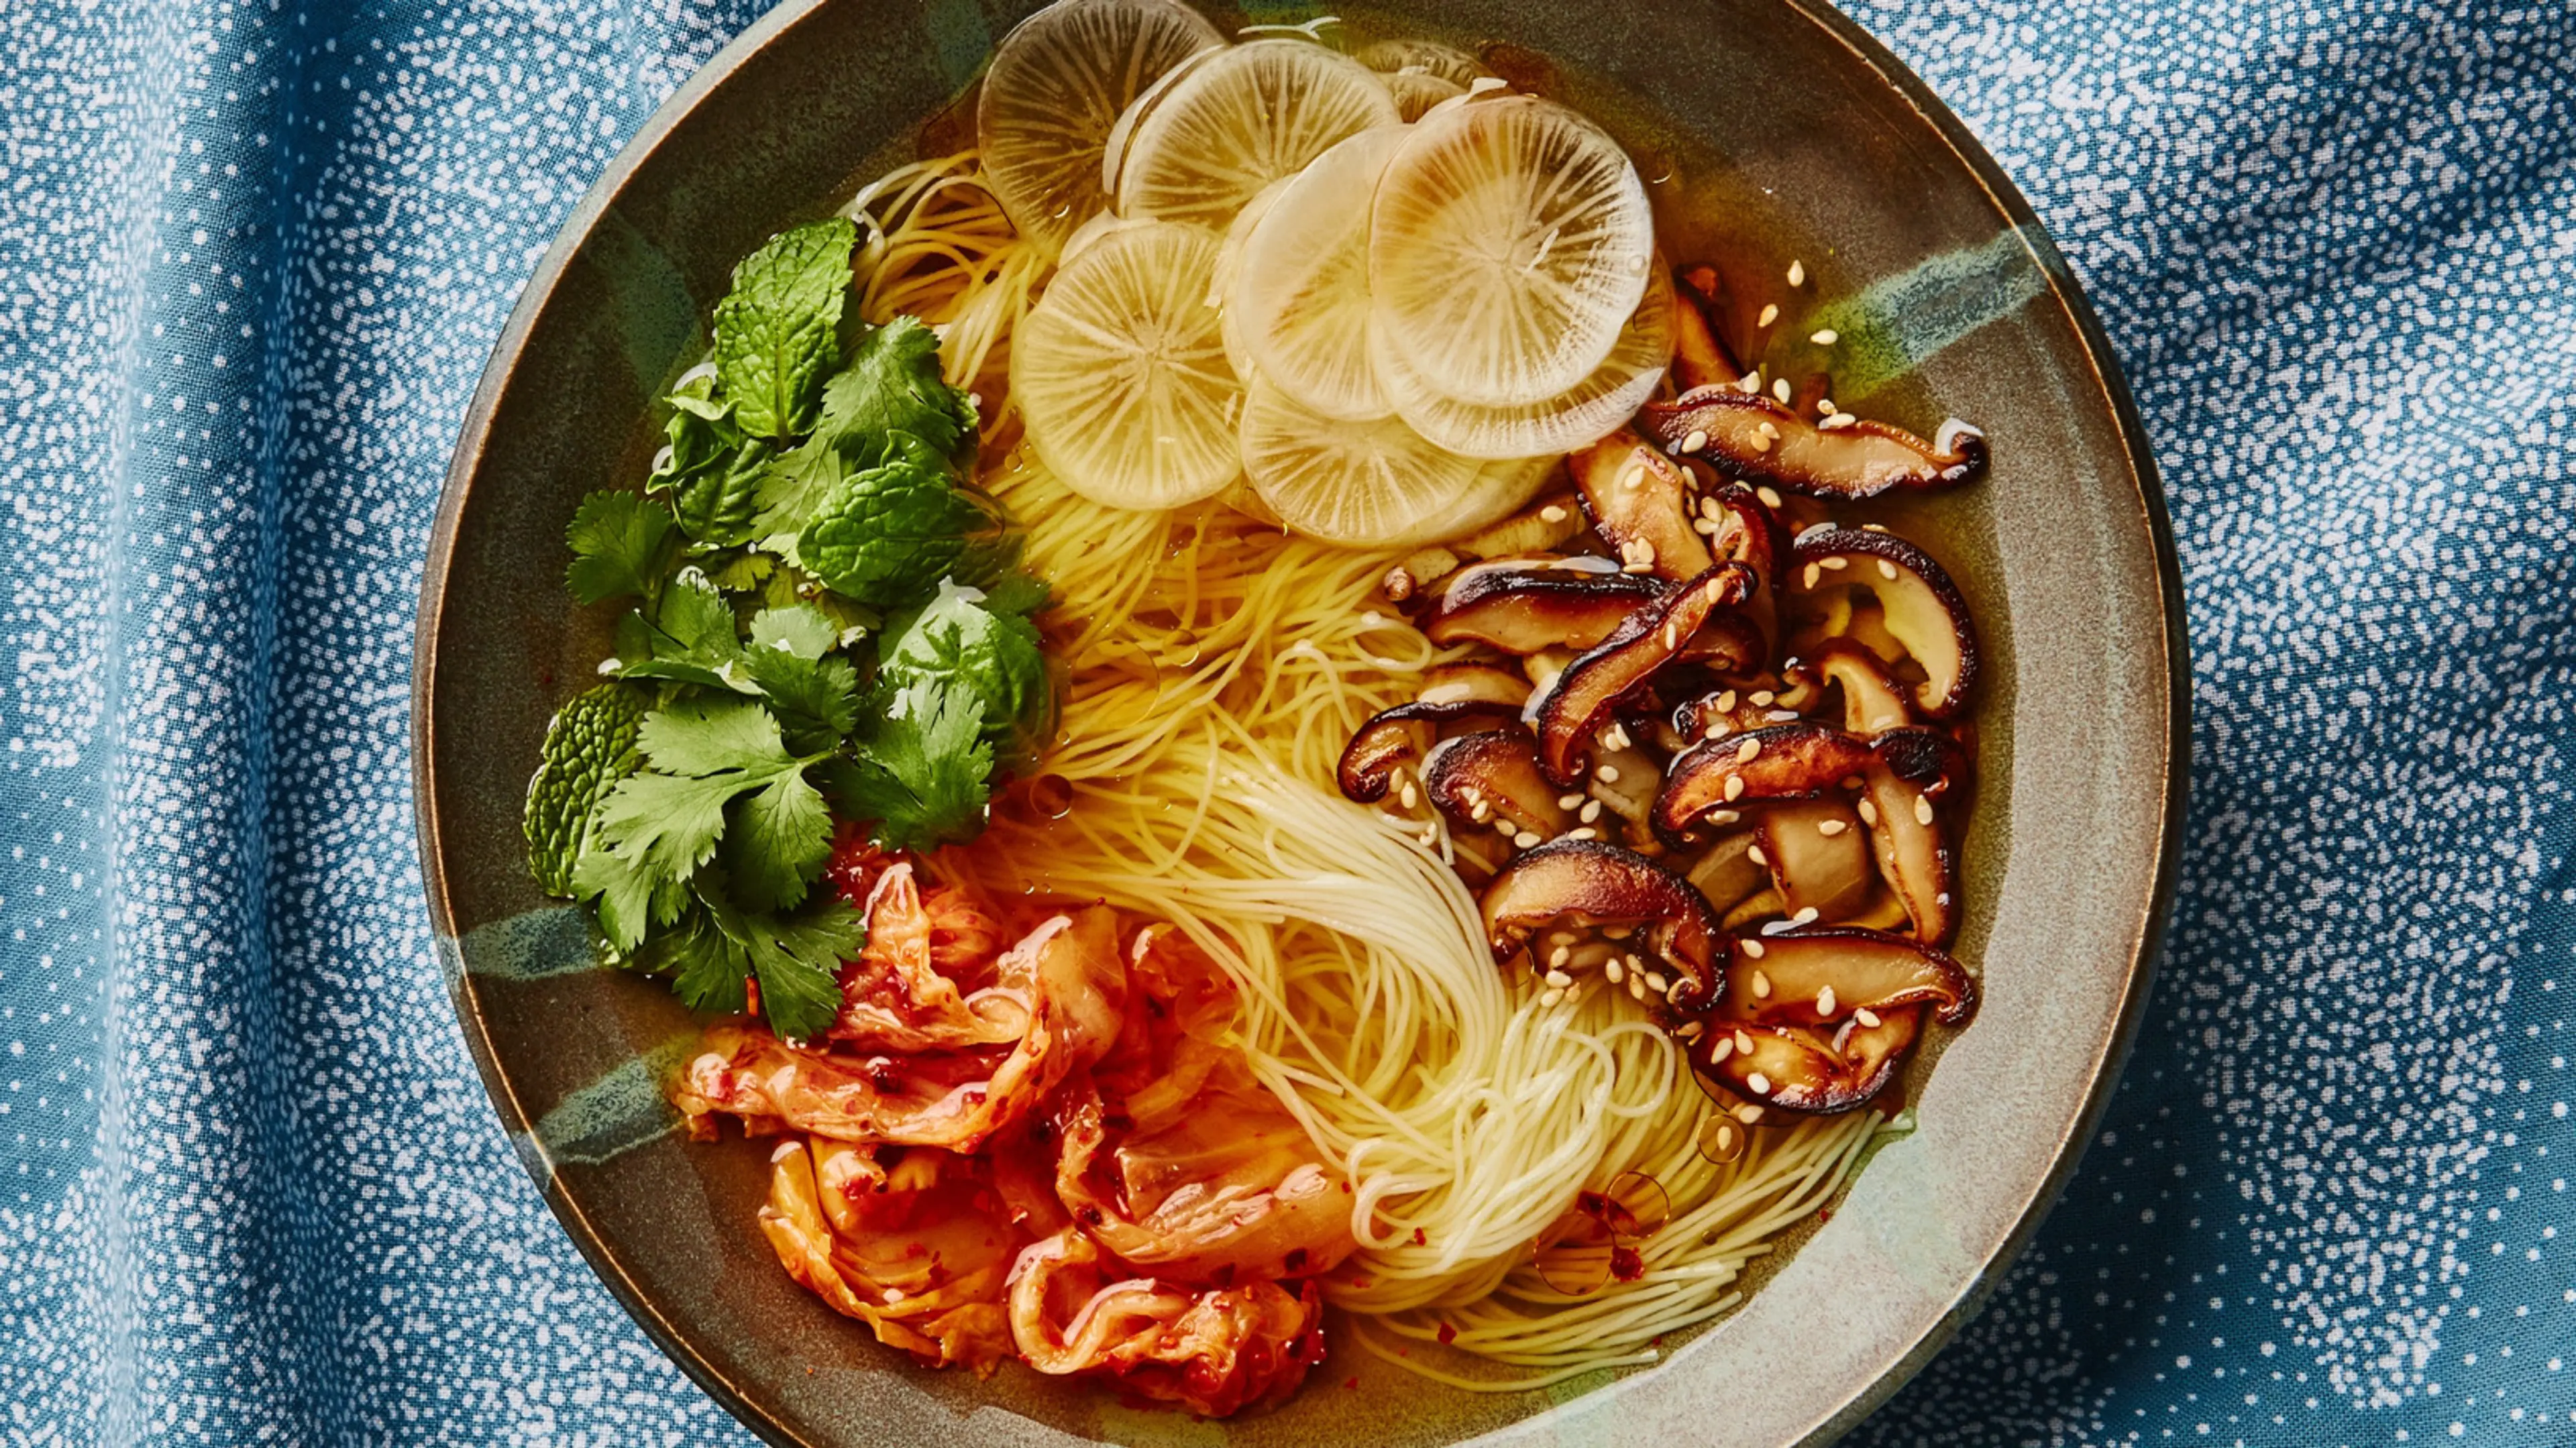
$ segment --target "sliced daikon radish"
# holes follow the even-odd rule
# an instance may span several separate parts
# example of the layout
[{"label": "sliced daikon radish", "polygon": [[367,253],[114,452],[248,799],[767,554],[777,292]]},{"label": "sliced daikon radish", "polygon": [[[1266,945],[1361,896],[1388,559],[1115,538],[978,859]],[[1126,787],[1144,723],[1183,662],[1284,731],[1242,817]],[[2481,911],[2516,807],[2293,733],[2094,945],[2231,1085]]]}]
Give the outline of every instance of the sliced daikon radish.
[{"label": "sliced daikon radish", "polygon": [[1376,381],[1367,343],[1370,314],[1368,251],[1371,199],[1380,173],[1409,133],[1401,126],[1369,130],[1338,143],[1287,181],[1248,236],[1227,295],[1227,322],[1260,372],[1295,401],[1332,418],[1384,417],[1391,409]]},{"label": "sliced daikon radish", "polygon": [[1372,331],[1372,355],[1380,382],[1401,417],[1425,437],[1467,456],[1496,458],[1571,451],[1611,433],[1652,396],[1670,359],[1673,341],[1671,284],[1661,265],[1655,265],[1646,292],[1601,367],[1574,388],[1541,402],[1510,407],[1487,407],[1461,401],[1435,390],[1385,339],[1383,331]]},{"label": "sliced daikon radish", "polygon": [[1118,217],[1114,212],[1102,211],[1095,214],[1065,238],[1058,254],[1059,265],[1069,263],[1100,238],[1114,232],[1154,224],[1146,221],[1131,221]]},{"label": "sliced daikon radish", "polygon": [[1466,95],[1466,86],[1423,71],[1406,70],[1385,74],[1383,78],[1396,101],[1400,116],[1408,122],[1417,120],[1441,102]]},{"label": "sliced daikon radish", "polygon": [[1141,90],[1188,57],[1225,44],[1216,28],[1181,0],[1059,0],[1025,19],[1004,38],[982,83],[977,115],[985,173],[999,201],[1023,235],[1052,253],[1077,227],[1109,204],[1101,183],[1102,147],[1113,125]]},{"label": "sliced daikon radish", "polygon": [[1473,54],[1432,40],[1400,39],[1372,43],[1358,52],[1355,59],[1372,70],[1391,75],[1410,72],[1438,77],[1463,90],[1471,80],[1491,73]]},{"label": "sliced daikon radish", "polygon": [[1222,353],[1217,310],[1206,303],[1218,239],[1200,227],[1158,223],[1106,231],[1061,268],[1014,335],[1010,386],[1025,418],[1028,438],[1042,462],[1074,491],[1102,505],[1141,509],[1168,508],[1209,496],[1233,480],[1240,467],[1235,431],[1242,392]]},{"label": "sliced daikon radish", "polygon": [[1262,39],[1235,46],[1199,65],[1150,107],[1134,127],[1120,172],[1116,203],[1120,213],[1223,227],[1243,204],[1270,182],[1295,173],[1339,140],[1399,120],[1393,99],[1378,76],[1348,58],[1304,40]]},{"label": "sliced daikon radish", "polygon": [[1387,166],[1378,187],[1369,248],[1375,329],[1427,388],[1467,403],[1496,408],[1538,403],[1576,386],[1603,364],[1646,289],[1654,243],[1652,210],[1634,166],[1612,138],[1569,108],[1532,96],[1498,96],[1428,114]]},{"label": "sliced daikon radish", "polygon": [[1125,160],[1136,124],[1180,81],[1223,50],[1219,47],[1191,55],[1153,81],[1121,112],[1109,132],[1102,155],[1102,194],[1106,205],[1116,197]]},{"label": "sliced daikon radish", "polygon": [[1331,418],[1304,406],[1258,375],[1249,387],[1240,433],[1243,465],[1255,492],[1287,528],[1320,540],[1355,547],[1405,546],[1479,526],[1527,501],[1551,459],[1499,463],[1467,458],[1427,441],[1395,417],[1360,422]]},{"label": "sliced daikon radish", "polygon": [[[1207,304],[1221,311],[1220,332],[1227,360],[1238,378],[1250,378],[1256,369],[1243,338],[1237,312],[1226,304],[1241,270],[1244,247],[1267,212],[1294,177],[1273,181],[1243,206],[1230,225],[1217,253]],[[1149,222],[1134,222],[1125,224],[1156,224]]]}]

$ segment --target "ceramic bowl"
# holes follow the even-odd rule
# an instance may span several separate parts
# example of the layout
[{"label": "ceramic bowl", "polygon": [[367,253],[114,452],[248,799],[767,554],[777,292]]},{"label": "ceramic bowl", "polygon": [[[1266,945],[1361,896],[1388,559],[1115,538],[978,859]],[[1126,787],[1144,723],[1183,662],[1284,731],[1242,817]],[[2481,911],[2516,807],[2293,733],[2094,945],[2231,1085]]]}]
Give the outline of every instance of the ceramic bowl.
[{"label": "ceramic bowl", "polygon": [[[562,590],[564,524],[579,496],[641,478],[651,451],[649,399],[705,345],[704,320],[734,261],[779,227],[825,211],[930,124],[964,134],[956,102],[1028,0],[790,0],[721,53],[659,111],[575,211],[519,302],[474,399],[443,497],[421,600],[414,717],[420,838],[430,904],[460,1021],[500,1116],[565,1229],[639,1323],[718,1401],[776,1444],[1170,1442],[1302,1445],[1714,1441],[1754,1448],[1827,1442],[1891,1392],[1974,1310],[2057,1193],[2099,1112],[2142,1004],[2171,881],[2185,781],[2186,668],[2174,552],[2146,444],[2110,351],[2067,269],[2014,187],[1924,86],[1845,18],[1803,0],[1447,0],[1421,14],[1336,7],[1352,34],[1436,34],[1545,77],[1623,133],[1658,186],[1723,188],[1724,244],[1807,262],[1817,287],[1875,315],[1885,406],[1910,419],[1971,418],[1994,439],[1991,477],[1919,513],[1979,617],[1988,650],[1964,957],[1983,968],[1982,1015],[1907,1085],[1920,1129],[1880,1151],[1829,1219],[1794,1233],[1745,1304],[1646,1369],[1498,1396],[1438,1388],[1347,1347],[1281,1412],[1222,1425],[1130,1410],[1109,1393],[1008,1368],[991,1380],[919,1369],[788,1281],[753,1224],[767,1172],[757,1143],[684,1144],[660,1089],[693,1024],[662,986],[594,967],[579,916],[540,896],[524,868],[520,805],[550,713],[587,683],[605,642]],[[1300,21],[1314,11],[1264,5],[1219,23]]]}]

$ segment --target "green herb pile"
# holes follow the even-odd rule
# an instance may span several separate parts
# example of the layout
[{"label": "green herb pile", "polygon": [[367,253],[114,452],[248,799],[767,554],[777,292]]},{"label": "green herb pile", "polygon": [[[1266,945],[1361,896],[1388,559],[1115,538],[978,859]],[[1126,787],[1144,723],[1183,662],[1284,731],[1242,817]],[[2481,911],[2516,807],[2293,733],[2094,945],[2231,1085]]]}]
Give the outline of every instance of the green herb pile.
[{"label": "green herb pile", "polygon": [[591,902],[605,951],[615,963],[664,977],[693,1009],[743,1011],[754,978],[762,1012],[789,1039],[819,1037],[838,1013],[837,967],[864,944],[864,921],[822,878],[840,820],[864,825],[885,849],[928,849],[979,833],[995,771],[1025,762],[1052,723],[1052,688],[1032,615],[1046,604],[1044,586],[1017,570],[1016,538],[998,507],[970,486],[978,438],[974,398],[943,383],[933,333],[912,317],[875,327],[848,315],[855,229],[838,217],[781,233],[740,264],[715,314],[713,361],[688,373],[669,396],[668,441],[642,491],[591,494],[569,526],[571,593],[584,605],[627,601],[600,684],[566,704],[552,723],[525,808],[532,874],[548,892]]}]

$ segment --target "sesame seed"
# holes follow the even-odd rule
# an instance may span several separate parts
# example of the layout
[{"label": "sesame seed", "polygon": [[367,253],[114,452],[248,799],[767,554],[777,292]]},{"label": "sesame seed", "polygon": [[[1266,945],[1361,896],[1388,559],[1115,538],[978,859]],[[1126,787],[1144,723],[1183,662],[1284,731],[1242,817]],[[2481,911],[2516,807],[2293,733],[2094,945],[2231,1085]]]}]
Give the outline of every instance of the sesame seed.
[{"label": "sesame seed", "polygon": [[1412,810],[1419,805],[1419,791],[1413,783],[1409,781],[1404,784],[1400,793],[1400,802],[1405,810]]},{"label": "sesame seed", "polygon": [[1660,994],[1668,994],[1671,989],[1671,983],[1661,973],[1650,971],[1645,974],[1644,979],[1648,988]]},{"label": "sesame seed", "polygon": [[1552,987],[1561,988],[1569,987],[1572,983],[1571,975],[1560,969],[1550,969],[1544,976],[1546,984]]},{"label": "sesame seed", "polygon": [[1767,454],[1772,445],[1772,439],[1768,436],[1757,433],[1751,440],[1752,449],[1758,454]]},{"label": "sesame seed", "polygon": [[1722,591],[1719,581],[1713,579],[1704,586],[1703,594],[1705,605],[1713,608],[1717,606],[1722,596]]},{"label": "sesame seed", "polygon": [[1773,704],[1777,698],[1776,692],[1767,689],[1752,692],[1748,697],[1751,704],[1756,707],[1767,707]]},{"label": "sesame seed", "polygon": [[1756,488],[1757,497],[1766,508],[1777,509],[1783,506],[1782,496],[1774,489],[1766,485]]},{"label": "sesame seed", "polygon": [[1622,569],[1623,573],[1634,575],[1650,574],[1653,570],[1652,563],[1645,561],[1636,561],[1625,564]]},{"label": "sesame seed", "polygon": [[1800,909],[1791,919],[1792,925],[1803,925],[1813,922],[1819,915],[1818,909],[1812,905]]},{"label": "sesame seed", "polygon": [[1738,942],[1749,959],[1760,959],[1767,953],[1767,947],[1760,939],[1748,937]]},{"label": "sesame seed", "polygon": [[1614,765],[1604,764],[1597,767],[1595,771],[1595,776],[1598,781],[1605,784],[1616,783],[1621,775],[1619,771]]},{"label": "sesame seed", "polygon": [[1758,844],[1747,848],[1747,857],[1756,865],[1768,867],[1769,861],[1767,855]]},{"label": "sesame seed", "polygon": [[1877,567],[1883,578],[1893,581],[1898,575],[1898,570],[1892,562],[1882,559],[1877,562]]},{"label": "sesame seed", "polygon": [[1651,564],[1656,556],[1656,550],[1651,542],[1643,539],[1636,541],[1635,547],[1636,557],[1640,562]]},{"label": "sesame seed", "polygon": [[1488,802],[1482,799],[1477,799],[1470,810],[1470,818],[1473,823],[1482,824],[1491,816],[1491,808]]},{"label": "sesame seed", "polygon": [[1618,485],[1623,490],[1633,490],[1641,486],[1645,479],[1645,468],[1641,465],[1634,465],[1621,474]]},{"label": "sesame seed", "polygon": [[1766,1075],[1759,1072],[1754,1072],[1747,1075],[1747,1085],[1758,1094],[1768,1094],[1771,1085]]},{"label": "sesame seed", "polygon": [[1818,423],[1819,430],[1840,430],[1853,426],[1857,420],[1855,415],[1845,412],[1836,412]]},{"label": "sesame seed", "polygon": [[[1712,1064],[1721,1063],[1734,1053],[1735,1047],[1732,1039],[1721,1037],[1715,1046],[1711,1048],[1710,1059]],[[1699,1023],[1693,1022],[1694,1027]]]},{"label": "sesame seed", "polygon": [[1646,991],[1645,981],[1640,977],[1632,975],[1628,982],[1628,990],[1633,999],[1643,1001]]},{"label": "sesame seed", "polygon": [[1514,835],[1514,842],[1516,846],[1525,849],[1533,847],[1541,843],[1542,837],[1537,832],[1524,830]]},{"label": "sesame seed", "polygon": [[1735,1129],[1730,1123],[1719,1122],[1712,1134],[1712,1141],[1716,1150],[1721,1153],[1732,1151],[1734,1147]]},{"label": "sesame seed", "polygon": [[1729,775],[1724,787],[1724,799],[1731,803],[1740,797],[1746,787],[1741,776]]},{"label": "sesame seed", "polygon": [[1933,807],[1927,796],[1917,795],[1913,812],[1918,823],[1928,826],[1933,823],[1934,817]]},{"label": "sesame seed", "polygon": [[1765,721],[1773,723],[1779,723],[1797,721],[1801,716],[1794,710],[1784,708],[1770,711],[1764,715]]},{"label": "sesame seed", "polygon": [[1737,694],[1735,690],[1729,689],[1721,692],[1714,701],[1714,707],[1720,711],[1733,711],[1737,704]]},{"label": "sesame seed", "polygon": [[1873,522],[1860,525],[1863,530],[1883,534],[1889,533],[1889,529],[1883,524]]},{"label": "sesame seed", "polygon": [[1662,639],[1665,650],[1669,651],[1677,649],[1679,641],[1678,620],[1667,620],[1662,631]]},{"label": "sesame seed", "polygon": [[1604,938],[1613,941],[1626,941],[1634,932],[1634,926],[1621,925],[1603,929],[1601,933]]},{"label": "sesame seed", "polygon": [[1614,958],[1605,964],[1605,976],[1613,984],[1617,984],[1623,981],[1626,973],[1623,965],[1618,959]]},{"label": "sesame seed", "polygon": [[1839,571],[1847,568],[1849,564],[1849,559],[1841,556],[1835,556],[1820,560],[1821,565],[1826,569]]},{"label": "sesame seed", "polygon": [[1779,307],[1775,304],[1766,304],[1759,316],[1757,325],[1761,327],[1768,327],[1775,322],[1779,314]]},{"label": "sesame seed", "polygon": [[1685,1041],[1694,1040],[1704,1032],[1702,1023],[1695,1021],[1685,1023],[1675,1031],[1676,1037]]},{"label": "sesame seed", "polygon": [[1548,959],[1548,964],[1551,969],[1562,969],[1570,960],[1571,949],[1570,945],[1560,944],[1554,948]]},{"label": "sesame seed", "polygon": [[1785,378],[1775,379],[1772,388],[1772,394],[1779,403],[1785,405],[1791,400],[1792,390],[1789,381]]},{"label": "sesame seed", "polygon": [[1864,1028],[1876,1028],[1882,1024],[1881,1019],[1875,1012],[1866,1007],[1858,1007],[1853,1014],[1853,1019]]},{"label": "sesame seed", "polygon": [[1634,952],[1630,952],[1623,957],[1629,971],[1633,974],[1642,974],[1646,968],[1640,955]]},{"label": "sesame seed", "polygon": [[1781,435],[1779,429],[1769,421],[1765,420],[1757,423],[1757,430],[1765,437],[1777,442]]},{"label": "sesame seed", "polygon": [[1747,374],[1738,380],[1737,387],[1740,392],[1747,395],[1759,394],[1761,387],[1759,370]]},{"label": "sesame seed", "polygon": [[1691,520],[1693,531],[1707,537],[1714,538],[1721,527],[1716,520],[1705,516]]},{"label": "sesame seed", "polygon": [[1831,985],[1827,985],[1819,991],[1816,1000],[1816,1009],[1821,1016],[1831,1016],[1834,1012],[1836,1004],[1835,993]]},{"label": "sesame seed", "polygon": [[1821,416],[1829,416],[1835,413],[1838,409],[1830,398],[1819,399],[1817,410]]},{"label": "sesame seed", "polygon": [[1737,750],[1735,757],[1738,764],[1750,763],[1761,751],[1761,741],[1757,738],[1748,737],[1742,741]]},{"label": "sesame seed", "polygon": [[1610,749],[1615,751],[1627,749],[1632,741],[1622,723],[1615,721],[1603,733],[1603,743]]},{"label": "sesame seed", "polygon": [[1710,812],[1706,818],[1711,825],[1722,826],[1733,825],[1741,820],[1742,816],[1738,811],[1720,809]]},{"label": "sesame seed", "polygon": [[1686,435],[1682,441],[1681,450],[1686,453],[1696,453],[1705,447],[1709,440],[1706,430],[1694,429]]},{"label": "sesame seed", "polygon": [[1564,1000],[1565,992],[1560,989],[1549,989],[1540,996],[1540,1003],[1545,1007],[1554,1007]]},{"label": "sesame seed", "polygon": [[1793,287],[1803,286],[1805,278],[1805,270],[1801,260],[1793,259],[1789,265],[1787,276],[1789,285]]},{"label": "sesame seed", "polygon": [[1755,996],[1760,999],[1767,999],[1773,991],[1767,973],[1757,969],[1751,975],[1751,987]]},{"label": "sesame seed", "polygon": [[1578,813],[1579,821],[1584,824],[1591,824],[1599,818],[1603,806],[1599,800],[1589,800],[1582,805]]},{"label": "sesame seed", "polygon": [[1832,346],[1838,341],[1838,333],[1829,328],[1816,330],[1811,336],[1810,341],[1821,346]]},{"label": "sesame seed", "polygon": [[1826,819],[1818,822],[1817,828],[1820,834],[1827,837],[1838,836],[1848,828],[1847,822],[1839,819]]},{"label": "sesame seed", "polygon": [[1568,832],[1566,837],[1573,840],[1589,841],[1599,838],[1598,831],[1589,827],[1578,827]]},{"label": "sesame seed", "polygon": [[1729,721],[1722,717],[1717,717],[1709,720],[1703,728],[1703,738],[1711,740],[1717,739],[1729,730]]},{"label": "sesame seed", "polygon": [[1813,589],[1818,585],[1821,577],[1821,571],[1818,565],[1810,562],[1803,571],[1803,583],[1806,588]]},{"label": "sesame seed", "polygon": [[1539,517],[1547,523],[1558,523],[1564,521],[1569,515],[1567,509],[1560,505],[1550,504],[1540,508]]},{"label": "sesame seed", "polygon": [[1864,823],[1874,826],[1878,823],[1878,813],[1873,802],[1867,799],[1863,799],[1857,802],[1857,811]]},{"label": "sesame seed", "polygon": [[1560,809],[1567,810],[1579,809],[1584,802],[1584,796],[1579,793],[1569,793],[1558,797],[1557,804]]},{"label": "sesame seed", "polygon": [[1733,1044],[1740,1053],[1750,1054],[1753,1048],[1752,1041],[1748,1033],[1739,1028],[1733,1033]]},{"label": "sesame seed", "polygon": [[1748,1104],[1736,1108],[1733,1114],[1738,1121],[1746,1125],[1758,1123],[1762,1118],[1762,1107]]}]

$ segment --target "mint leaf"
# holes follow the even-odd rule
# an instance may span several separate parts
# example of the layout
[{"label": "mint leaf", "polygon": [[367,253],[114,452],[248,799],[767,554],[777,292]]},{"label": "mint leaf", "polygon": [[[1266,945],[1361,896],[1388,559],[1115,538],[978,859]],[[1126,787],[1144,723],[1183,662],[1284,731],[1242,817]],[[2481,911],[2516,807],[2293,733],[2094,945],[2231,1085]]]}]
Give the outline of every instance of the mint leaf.
[{"label": "mint leaf", "polygon": [[860,757],[829,769],[822,780],[845,815],[875,822],[878,844],[891,850],[926,850],[971,839],[981,832],[994,756],[992,746],[980,738],[981,701],[973,692],[930,677],[915,682],[891,696],[884,717],[863,735]]},{"label": "mint leaf", "polygon": [[660,504],[633,493],[601,492],[588,495],[577,508],[567,531],[567,542],[575,556],[566,576],[568,584],[577,601],[587,605],[626,595],[654,596],[670,568],[677,526],[670,512]]},{"label": "mint leaf", "polygon": [[852,279],[851,261],[856,229],[848,219],[833,216],[776,235],[734,269],[732,291],[715,307],[715,359],[723,391],[742,429],[755,436],[783,439],[809,427],[817,389],[836,351],[836,333]]},{"label": "mint leaf", "polygon": [[836,485],[795,544],[800,563],[828,587],[863,604],[880,609],[898,608],[927,594],[945,576],[972,572],[978,561],[989,557],[1001,534],[1001,518],[990,503],[953,485],[945,474],[912,458],[900,458],[848,475]]},{"label": "mint leaf", "polygon": [[550,721],[538,769],[531,780],[523,814],[531,871],[540,887],[550,895],[571,896],[574,892],[573,871],[589,836],[592,816],[600,802],[639,762],[635,741],[645,704],[636,691],[611,682],[597,686],[567,702]]},{"label": "mint leaf", "polygon": [[674,480],[673,505],[679,526],[695,541],[709,548],[727,548],[746,542],[754,536],[759,494],[766,478],[771,449],[768,443],[753,438],[705,467]]},{"label": "mint leaf", "polygon": [[915,317],[902,316],[883,326],[869,329],[859,340],[847,365],[826,383],[816,434],[849,454],[873,462],[900,448],[897,437],[916,438],[964,471],[971,467],[977,438],[977,411],[973,396],[948,385],[943,379],[936,335]]},{"label": "mint leaf", "polygon": [[996,614],[1026,617],[1044,611],[1050,603],[1050,587],[1045,581],[1014,567],[1005,571],[985,589],[984,608]]}]

